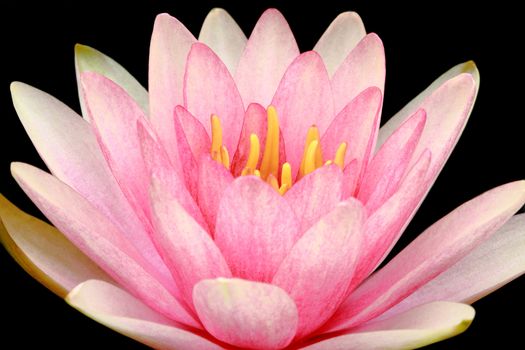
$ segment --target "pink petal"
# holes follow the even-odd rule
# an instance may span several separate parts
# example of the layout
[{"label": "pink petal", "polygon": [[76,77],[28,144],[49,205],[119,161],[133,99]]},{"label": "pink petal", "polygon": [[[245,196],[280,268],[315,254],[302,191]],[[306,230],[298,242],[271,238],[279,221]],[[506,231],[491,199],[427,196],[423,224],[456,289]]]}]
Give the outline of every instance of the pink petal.
[{"label": "pink petal", "polygon": [[90,125],[73,111],[62,103],[46,93],[22,83],[11,84],[13,103],[23,125],[43,160],[54,176],[71,187],[81,195],[100,212],[109,218],[128,238],[140,250],[142,255],[159,270],[169,274],[152,243],[146,230],[122,192],[103,156]]},{"label": "pink petal", "polygon": [[[267,113],[264,107],[256,103],[252,103],[248,107],[246,111],[237,149],[232,161],[232,174],[235,176],[239,176],[246,165],[250,150],[250,136],[252,133],[258,136],[262,151],[266,142],[267,124]],[[262,161],[263,152],[260,152],[259,161]]]},{"label": "pink petal", "polygon": [[192,47],[188,56],[184,84],[184,105],[204,126],[210,136],[211,130],[210,116],[215,113],[220,119],[223,132],[223,143],[231,154],[235,151],[242,126],[244,111],[243,103],[233,79],[226,67],[213,51],[204,44],[196,43]]},{"label": "pink petal", "polygon": [[116,61],[97,50],[88,46],[77,44],[75,46],[75,66],[80,103],[84,118],[89,118],[85,104],[82,85],[80,79],[81,74],[87,71],[92,71],[107,77],[126,90],[126,91],[141,107],[145,114],[149,114],[149,98],[148,93],[144,87],[124,68]]},{"label": "pink petal", "polygon": [[395,305],[429,281],[452,266],[468,254],[476,247],[487,239],[513,215],[525,202],[525,181],[518,181],[495,188],[465,203],[431,226],[384,267],[364,282],[343,304],[330,324],[330,329],[335,330],[347,328],[360,324],[377,316]]},{"label": "pink petal", "polygon": [[174,296],[178,293],[172,281],[163,277],[141,256],[139,252],[108,219],[87,202],[77,193],[54,177],[31,166],[20,163],[12,163],[12,173],[16,180],[30,198],[47,217],[68,239],[121,285],[137,296],[154,309],[175,320],[196,327],[200,327]]},{"label": "pink petal", "polygon": [[317,53],[311,51],[302,54],[294,60],[287,70],[276,92],[272,102],[276,109],[279,116],[280,126],[285,142],[285,147],[287,159],[294,171],[299,169],[308,129],[313,125],[317,126],[322,135],[334,118],[333,99],[329,78],[321,58]]},{"label": "pink petal", "polygon": [[365,230],[362,253],[354,279],[353,284],[356,285],[360,284],[386,257],[400,237],[414,211],[414,208],[419,204],[421,197],[425,192],[425,175],[430,164],[431,155],[429,151],[423,153],[418,161],[403,180],[398,189],[384,204],[369,217],[365,225],[364,232]]},{"label": "pink petal", "polygon": [[299,224],[292,209],[288,203],[278,192],[255,176],[244,176],[236,179],[224,192],[218,210],[215,229],[215,239],[216,243],[225,256],[234,276],[254,280],[266,282],[270,281],[281,263],[299,237]]},{"label": "pink petal", "polygon": [[363,178],[357,198],[364,203],[367,209],[368,213],[372,213],[379,207],[396,191],[406,171],[411,158],[420,138],[422,132],[425,125],[426,115],[425,110],[418,110],[415,114],[399,127],[383,145],[382,147],[374,157],[367,168]]},{"label": "pink petal", "polygon": [[296,216],[299,221],[299,232],[302,234],[323,216],[334,209],[337,204],[342,200],[342,172],[337,165],[324,166],[309,174],[295,184],[286,192],[284,197],[289,203]]},{"label": "pink petal", "polygon": [[243,348],[254,349],[281,349],[287,346],[292,340],[296,330],[298,320],[297,309],[293,301],[282,289],[268,284],[237,279],[226,279],[220,278],[215,280],[203,280],[194,287],[193,297],[196,310],[207,331],[217,338],[229,344]]},{"label": "pink petal", "polygon": [[359,15],[355,12],[343,12],[336,17],[323,34],[315,46],[313,50],[320,54],[326,66],[331,77],[347,56],[365,36],[366,32],[362,21]]},{"label": "pink petal", "polygon": [[162,316],[122,289],[102,281],[90,280],[79,285],[67,296],[66,300],[69,304],[89,317],[110,328],[135,340],[154,348],[170,350],[188,349],[205,350],[218,350],[223,349],[192,331],[189,331],[185,326],[176,323]]},{"label": "pink petal", "polygon": [[113,174],[126,197],[139,217],[146,225],[149,219],[148,197],[147,190],[149,182],[141,150],[141,146],[136,127],[137,121],[146,118],[139,107],[124,90],[110,80],[96,73],[86,72],[80,77],[84,88],[86,104],[99,145]]},{"label": "pink petal", "polygon": [[218,8],[214,8],[208,14],[202,26],[198,39],[212,49],[224,63],[232,75],[234,74],[241,56],[246,46],[247,39],[241,29],[232,17],[224,9]]},{"label": "pink petal", "polygon": [[231,277],[231,273],[221,253],[206,230],[202,228],[175,198],[159,182],[154,179],[150,192],[154,215],[155,230],[154,235],[156,241],[163,254],[165,260],[172,273],[177,284],[186,300],[188,305],[192,305],[192,296],[193,286],[202,279],[221,277]]},{"label": "pink petal", "polygon": [[[148,189],[152,180],[157,181],[164,190],[176,199],[189,214],[200,224],[204,227],[207,227],[199,207],[186,187],[183,179],[178,176],[167,155],[158,143],[154,140],[152,135],[146,129],[143,122],[139,121],[137,124],[138,136],[140,143],[145,167],[148,178]],[[150,198],[148,192],[148,204]]]},{"label": "pink petal", "polygon": [[354,329],[345,334],[332,337],[300,349],[309,350],[348,350],[379,349],[398,350],[419,348],[454,336],[463,332],[470,326],[475,314],[474,309],[468,305],[445,302],[437,302],[423,305],[384,321],[372,323],[368,325]]},{"label": "pink petal", "polygon": [[269,9],[264,12],[258,21],[250,36],[245,49],[240,59],[235,75],[235,80],[245,106],[255,102],[265,106],[269,105],[282,78],[287,68],[299,54],[297,44],[286,20],[277,9]]},{"label": "pink petal", "polygon": [[362,224],[365,218],[364,207],[356,200],[352,199],[348,202],[341,203],[310,228],[294,246],[290,253],[280,266],[271,283],[284,289],[294,300],[298,310],[299,322],[296,338],[301,337],[311,332],[330,318],[345,297],[354,271],[360,249]]},{"label": "pink petal", "polygon": [[354,159],[344,168],[343,173],[343,179],[342,199],[347,199],[355,196],[355,190],[356,190],[359,178],[358,163],[357,159]]},{"label": "pink petal", "polygon": [[348,146],[345,158],[345,165],[356,158],[357,162],[357,170],[360,178],[362,173],[366,167],[373,152],[381,113],[382,99],[381,91],[376,87],[371,87],[362,92],[356,97],[340,112],[336,116],[322,137],[321,142],[323,153],[327,159],[334,157],[338,147],[341,143],[346,142]]},{"label": "pink petal", "polygon": [[376,34],[372,33],[365,36],[348,55],[341,64],[334,74],[332,80],[332,85],[334,97],[334,105],[336,113],[342,110],[347,104],[364,90],[373,86],[378,87],[383,95],[385,78],[385,59],[383,43]]},{"label": "pink petal", "polygon": [[40,220],[25,213],[17,208],[0,194],[0,241],[22,268],[33,277],[56,294],[63,298],[78,284],[89,279],[99,279],[112,282],[112,279],[71,243],[54,227]]},{"label": "pink petal", "polygon": [[175,133],[172,120],[175,106],[183,104],[183,84],[187,57],[192,44],[197,41],[192,34],[175,18],[167,14],[161,14],[156,17],[150,44],[149,69],[148,81],[150,98],[150,117],[151,123],[161,142],[169,153],[170,159],[178,165],[178,151]]},{"label": "pink petal", "polygon": [[525,213],[513,217],[499,230],[491,237],[477,247],[467,256],[409,296],[386,313],[390,315],[395,315],[413,307],[436,300],[456,301],[470,304],[480,299],[525,273]]},{"label": "pink petal", "polygon": [[415,112],[416,110],[421,108],[422,103],[438,89],[448,81],[464,73],[470,73],[476,83],[476,95],[479,88],[479,72],[473,61],[469,61],[464,63],[456,65],[437,79],[428,87],[411,101],[397,113],[388,120],[386,124],[382,126],[379,134],[377,147],[381,146],[384,141],[392,134],[394,130],[398,128],[404,120]]},{"label": "pink petal", "polygon": [[217,213],[223,193],[233,180],[233,176],[225,167],[214,160],[213,161],[209,155],[203,155],[198,164],[199,166],[198,179],[198,194],[197,201],[203,215],[208,225],[211,234],[213,234],[215,230]]}]

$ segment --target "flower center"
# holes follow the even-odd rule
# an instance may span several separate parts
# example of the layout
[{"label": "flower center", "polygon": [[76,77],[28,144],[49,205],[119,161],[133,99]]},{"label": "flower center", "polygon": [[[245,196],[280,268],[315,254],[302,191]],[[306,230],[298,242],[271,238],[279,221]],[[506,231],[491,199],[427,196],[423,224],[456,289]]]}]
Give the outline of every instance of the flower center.
[{"label": "flower center", "polygon": [[[282,195],[292,187],[292,169],[290,163],[284,162],[281,167],[281,171],[279,172],[280,163],[279,154],[279,140],[280,136],[278,115],[275,107],[269,106],[267,110],[267,124],[266,141],[261,161],[259,163],[261,148],[259,138],[255,133],[250,134],[249,142],[250,142],[249,154],[245,165],[240,176],[254,175],[267,182],[277,191]],[[323,161],[323,156],[319,131],[316,125],[312,125],[307,132],[302,160],[297,174],[296,181],[324,165],[336,164],[343,170],[345,154],[347,149],[347,143],[343,142],[339,145],[332,160]],[[230,170],[230,159],[228,150],[222,143],[222,129],[219,117],[216,115],[212,115],[211,120],[212,133],[211,152],[211,157],[216,161],[223,165],[226,169]]]}]

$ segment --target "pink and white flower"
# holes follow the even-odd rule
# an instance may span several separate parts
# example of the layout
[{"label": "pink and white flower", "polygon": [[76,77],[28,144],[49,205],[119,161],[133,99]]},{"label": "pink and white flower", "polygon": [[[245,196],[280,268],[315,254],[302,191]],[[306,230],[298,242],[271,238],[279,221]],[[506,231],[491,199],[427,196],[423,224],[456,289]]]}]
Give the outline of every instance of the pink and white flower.
[{"label": "pink and white flower", "polygon": [[277,10],[267,10],[258,21],[248,40],[228,13],[216,8],[207,16],[197,40],[177,19],[163,13],[156,18],[151,43],[148,92],[117,62],[94,49],[79,44],[76,48],[76,67],[83,118],[47,93],[19,82],[11,85],[14,105],[25,129],[52,174],[20,162],[11,165],[14,178],[55,227],[24,213],[0,196],[1,241],[25,270],[81,312],[115,330],[152,347],[162,349],[400,349],[420,347],[463,332],[475,316],[471,303],[525,272],[525,215],[514,215],[525,202],[525,180],[501,185],[467,202],[428,228],[385,266],[377,270],[406,227],[444,165],[465,126],[479,88],[479,74],[472,61],[452,67],[379,129],[385,74],[384,50],[378,35],[367,34],[357,13],[344,12],[331,23],[312,51],[300,53],[287,22]]}]

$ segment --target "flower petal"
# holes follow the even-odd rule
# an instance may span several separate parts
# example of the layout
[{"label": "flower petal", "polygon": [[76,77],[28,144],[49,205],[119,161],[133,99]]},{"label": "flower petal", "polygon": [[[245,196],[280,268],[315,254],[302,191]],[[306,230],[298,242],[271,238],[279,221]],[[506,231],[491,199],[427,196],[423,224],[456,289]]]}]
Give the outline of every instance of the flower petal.
[{"label": "flower petal", "polygon": [[120,284],[143,300],[154,309],[168,316],[173,319],[192,326],[199,327],[197,323],[179,303],[174,296],[178,293],[172,280],[165,278],[143,259],[139,252],[108,219],[87,202],[75,191],[52,176],[27,164],[12,163],[12,173],[16,180],[29,197],[46,216],[69,240]]},{"label": "flower petal", "polygon": [[146,120],[143,113],[126,92],[110,80],[96,73],[87,72],[82,74],[81,78],[84,89],[88,110],[99,145],[113,174],[120,186],[124,194],[143,223],[147,225],[150,219],[147,190],[149,183],[149,179],[142,153],[140,139],[138,135],[137,120]]},{"label": "flower petal", "polygon": [[377,147],[379,148],[389,136],[391,134],[402,124],[405,119],[411,115],[418,109],[422,108],[423,102],[433,94],[443,85],[454,78],[464,73],[468,73],[471,74],[475,82],[476,88],[476,95],[479,88],[479,72],[473,61],[469,61],[464,63],[458,64],[442,75],[398,112],[387,121],[381,128],[379,133]]},{"label": "flower petal", "polygon": [[380,322],[374,322],[362,327],[352,330],[347,334],[332,337],[301,349],[308,350],[354,350],[369,349],[398,350],[419,348],[454,336],[463,332],[470,326],[475,314],[474,309],[468,305],[445,302],[436,302],[423,305],[391,318]]},{"label": "flower petal", "polygon": [[372,33],[365,36],[348,55],[341,64],[334,74],[332,80],[332,85],[334,97],[334,106],[336,114],[342,110],[347,104],[364,90],[370,87],[374,86],[379,88],[383,95],[385,78],[385,59],[384,48],[381,40],[376,34]]},{"label": "flower petal", "polygon": [[390,315],[394,315],[421,304],[437,300],[456,301],[470,304],[480,299],[525,273],[525,214],[519,214],[510,219],[502,228],[468,255],[457,263],[415,292],[386,313]]},{"label": "flower petal", "polygon": [[234,178],[230,172],[225,167],[214,160],[208,155],[204,155],[198,164],[199,166],[198,179],[198,194],[197,198],[198,204],[207,223],[211,234],[214,235],[216,224],[216,219],[220,201],[226,188],[228,188]]},{"label": "flower petal", "polygon": [[343,184],[342,199],[347,199],[355,196],[355,191],[357,187],[359,178],[358,167],[358,163],[357,159],[354,159],[344,168],[343,173],[343,181],[342,179]]},{"label": "flower petal", "polygon": [[299,237],[299,224],[288,202],[276,191],[270,186],[255,176],[245,176],[237,178],[224,192],[218,210],[215,231],[215,240],[217,245],[223,253],[234,276],[247,279],[266,282],[270,281],[281,263]]},{"label": "flower petal", "polygon": [[244,116],[244,109],[242,101],[234,81],[226,67],[212,50],[202,43],[195,43],[188,54],[184,84],[184,105],[205,127],[209,135],[211,135],[211,127],[210,116],[214,114],[220,118],[223,134],[223,143],[231,154],[236,150]]},{"label": "flower petal", "polygon": [[[137,124],[138,136],[140,143],[146,171],[148,175],[148,188],[152,181],[156,181],[163,189],[177,200],[186,211],[189,214],[200,224],[206,228],[206,223],[198,206],[188,190],[183,180],[177,174],[164,150],[154,139],[152,135],[148,132],[143,122],[139,120]],[[148,191],[148,204],[150,198]]]},{"label": "flower petal", "polygon": [[81,74],[87,71],[95,72],[105,76],[113,81],[124,89],[136,102],[142,109],[146,115],[149,113],[149,98],[148,93],[144,87],[123,67],[111,58],[97,50],[88,46],[77,44],[75,47],[75,64],[80,102],[83,118],[89,118],[86,108],[80,78]]},{"label": "flower petal", "polygon": [[171,350],[187,349],[206,350],[221,350],[221,347],[196,334],[185,327],[170,320],[157,313],[137,299],[123,290],[110,284],[96,280],[90,280],[79,285],[67,296],[66,300],[70,305],[96,321],[122,334],[153,348]]},{"label": "flower petal", "polygon": [[[195,161],[201,158],[203,154],[209,154],[211,147],[211,141],[203,124],[182,106],[177,106],[175,109],[177,139],[178,143],[186,142],[188,145]],[[184,158],[182,152],[184,150],[180,150],[181,162]],[[178,128],[178,123],[180,126],[180,131]],[[184,134],[179,134],[181,130]]]},{"label": "flower petal", "polygon": [[404,175],[421,136],[426,120],[426,114],[424,110],[418,110],[415,114],[399,127],[383,145],[383,146],[374,157],[368,166],[362,180],[357,198],[364,203],[367,209],[368,213],[372,213],[379,207],[397,190]]},{"label": "flower petal", "polygon": [[344,303],[332,320],[329,329],[338,330],[355,326],[374,318],[396,304],[470,253],[473,249],[486,240],[514,214],[525,202],[525,181],[518,181],[495,188],[465,203],[431,226],[384,267],[365,281]]},{"label": "flower petal", "polygon": [[197,41],[181,22],[167,14],[161,14],[156,17],[150,45],[148,85],[150,97],[150,121],[160,140],[168,152],[173,163],[178,163],[178,151],[175,133],[173,126],[173,111],[176,105],[183,105],[183,85],[187,56],[192,44]]},{"label": "flower petal", "polygon": [[0,240],[7,250],[26,272],[56,294],[63,298],[78,284],[89,279],[98,279],[112,282],[112,279],[71,243],[54,227],[21,211],[0,194]]},{"label": "flower petal", "polygon": [[277,9],[269,9],[263,13],[252,32],[239,62],[235,76],[235,80],[245,106],[251,103],[258,103],[265,107],[269,105],[282,78],[287,68],[299,54],[297,44],[288,24],[282,14]]},{"label": "flower petal", "polygon": [[299,169],[308,130],[312,125],[316,125],[322,135],[334,118],[333,99],[329,78],[321,58],[317,53],[311,51],[302,54],[289,66],[276,92],[272,102],[276,109],[279,116],[280,127],[285,141],[285,147],[287,159],[294,171]]},{"label": "flower petal", "polygon": [[334,209],[337,204],[342,200],[342,172],[337,165],[328,165],[320,168],[304,177],[287,191],[284,197],[289,203],[296,216],[299,221],[299,231],[302,234],[323,216]]},{"label": "flower petal", "polygon": [[330,77],[332,77],[335,72],[347,56],[366,35],[365,27],[359,15],[355,12],[343,12],[336,17],[317,42],[313,50],[319,53],[323,59]]},{"label": "flower petal", "polygon": [[[427,176],[429,180],[428,189],[432,185],[452,151],[464,128],[472,109],[479,85],[479,74],[474,64],[472,63],[456,67],[442,76],[414,100],[399,112],[381,129],[378,144],[382,144],[391,131],[407,117],[406,113],[411,113],[420,108],[425,110],[427,114],[427,121],[422,135],[411,162],[412,165],[423,149],[429,149],[432,153],[432,162]],[[455,73],[455,76],[443,82],[443,80]],[[463,70],[469,73],[458,73]]]},{"label": "flower petal", "polygon": [[294,246],[289,254],[280,266],[271,283],[282,288],[294,299],[300,319],[296,336],[298,338],[310,333],[327,320],[333,314],[345,297],[355,268],[361,245],[361,231],[365,216],[364,208],[359,201],[353,199],[338,205],[330,212],[324,216],[305,233]]},{"label": "flower petal", "polygon": [[136,247],[140,247],[142,255],[160,271],[167,271],[150,239],[146,230],[122,192],[103,156],[90,125],[73,111],[62,103],[51,96],[26,84],[16,82],[11,85],[13,101],[16,110],[23,125],[40,155],[54,176],[74,189],[99,211],[108,217],[128,238]]},{"label": "flower petal", "polygon": [[298,318],[297,309],[292,299],[281,288],[268,284],[237,279],[226,279],[220,278],[215,280],[203,280],[195,286],[193,294],[195,307],[199,316],[205,327],[212,335],[219,339],[235,346],[251,349],[281,349],[287,346],[292,340],[296,330]]},{"label": "flower petal", "polygon": [[418,161],[412,168],[407,175],[402,181],[398,189],[383,205],[370,215],[365,225],[364,232],[365,230],[362,253],[354,279],[353,284],[357,285],[361,283],[386,257],[400,237],[414,211],[425,191],[425,176],[431,161],[431,153],[428,151],[423,153]]},{"label": "flower petal", "polygon": [[161,183],[154,179],[151,186],[150,193],[154,214],[155,230],[153,234],[159,248],[163,253],[164,258],[174,277],[176,284],[181,290],[188,305],[192,305],[192,296],[193,286],[202,279],[221,277],[231,277],[231,272],[223,256],[207,232],[164,187]]},{"label": "flower petal", "polygon": [[357,96],[340,112],[336,116],[322,137],[321,142],[323,153],[328,158],[333,157],[341,143],[347,142],[347,151],[345,157],[345,164],[347,164],[355,159],[357,161],[356,168],[360,178],[364,170],[368,164],[373,151],[379,125],[382,103],[382,97],[380,89],[376,87],[371,87],[362,92]]},{"label": "flower petal", "polygon": [[231,74],[234,74],[241,56],[246,46],[247,39],[242,30],[228,12],[220,8],[214,8],[209,13],[205,19],[199,34],[199,40],[205,44],[213,50],[226,66]]}]

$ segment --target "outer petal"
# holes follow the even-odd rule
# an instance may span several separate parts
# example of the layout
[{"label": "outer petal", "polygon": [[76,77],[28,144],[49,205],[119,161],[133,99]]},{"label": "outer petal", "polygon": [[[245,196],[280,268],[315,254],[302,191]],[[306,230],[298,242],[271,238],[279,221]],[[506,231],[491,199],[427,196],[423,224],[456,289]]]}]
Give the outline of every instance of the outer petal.
[{"label": "outer petal", "polygon": [[376,34],[372,33],[364,37],[345,59],[334,74],[332,80],[332,85],[334,97],[334,105],[336,113],[340,111],[354,98],[364,90],[372,86],[378,87],[382,94],[384,90],[385,74],[385,61],[384,48],[381,40]]},{"label": "outer petal", "polygon": [[337,204],[342,200],[342,172],[337,165],[329,165],[321,168],[304,177],[289,190],[285,194],[285,199],[289,202],[291,207],[299,221],[299,230],[302,234],[323,216],[334,209]]},{"label": "outer petal", "polygon": [[287,22],[280,12],[275,9],[269,9],[263,13],[252,32],[245,49],[240,59],[235,76],[235,80],[245,106],[247,106],[251,103],[259,103],[266,107],[270,102],[287,68],[299,54],[299,49]]},{"label": "outer petal", "polygon": [[419,204],[421,196],[425,193],[425,178],[431,159],[431,153],[428,151],[423,153],[419,160],[409,172],[400,185],[398,189],[378,210],[371,214],[366,223],[362,253],[353,283],[353,284],[358,285],[375,270],[388,254],[400,237],[407,224],[408,220],[415,208]]},{"label": "outer petal", "polygon": [[122,289],[98,280],[91,280],[77,286],[67,297],[66,301],[72,306],[94,320],[118,332],[153,348],[171,350],[191,349],[202,350],[221,350],[221,347],[190,331],[186,330],[184,326],[162,316]]},{"label": "outer petal", "polygon": [[120,284],[139,297],[156,310],[175,320],[197,327],[199,326],[190,315],[182,307],[173,295],[177,293],[172,281],[165,278],[157,273],[141,256],[138,250],[127,241],[118,229],[105,217],[68,186],[62,183],[52,176],[26,164],[14,163],[12,167],[12,173],[16,180],[32,200],[67,238],[85,254],[95,262]]},{"label": "outer petal", "polygon": [[386,313],[390,315],[394,315],[421,304],[437,300],[442,300],[472,303],[480,299],[525,273],[525,213],[513,217],[499,230],[490,238],[479,246],[471,253],[437,277],[409,296]]},{"label": "outer petal", "polygon": [[302,54],[289,66],[276,92],[272,102],[279,115],[280,128],[284,138],[287,160],[291,165],[293,170],[298,170],[302,158],[305,140],[308,130],[312,125],[316,125],[322,135],[334,118],[333,99],[329,78],[321,58],[317,53],[311,51]]},{"label": "outer petal", "polygon": [[192,44],[197,41],[192,34],[176,19],[167,14],[159,14],[156,19],[150,44],[149,71],[150,120],[162,143],[169,153],[171,159],[174,163],[178,162],[177,144],[172,120],[175,106],[183,104],[183,83],[187,57]]},{"label": "outer petal", "polygon": [[137,103],[141,107],[145,114],[149,114],[149,97],[145,88],[124,68],[114,60],[95,49],[88,46],[77,44],[75,47],[75,64],[80,103],[84,118],[89,118],[86,108],[80,78],[81,74],[87,71],[92,71],[107,77],[126,90],[126,91]]},{"label": "outer petal", "polygon": [[374,157],[367,168],[362,181],[357,198],[365,204],[369,213],[373,212],[385,202],[398,188],[411,160],[413,153],[416,148],[425,124],[426,114],[424,110],[419,110],[396,130]]},{"label": "outer petal", "polygon": [[217,213],[221,199],[226,188],[228,188],[233,180],[233,176],[225,167],[214,160],[213,161],[209,155],[203,155],[199,163],[198,182],[198,204],[211,232],[212,236],[215,230]]},{"label": "outer petal", "polygon": [[296,306],[293,301],[282,289],[268,284],[236,279],[220,279],[213,280],[203,280],[195,286],[193,294],[195,307],[201,320],[208,331],[217,338],[235,346],[251,349],[282,349],[290,343],[295,333],[298,319]]},{"label": "outer petal", "polygon": [[356,97],[340,112],[336,116],[324,134],[321,139],[321,143],[325,157],[328,158],[334,157],[337,149],[342,142],[346,142],[348,146],[345,158],[345,164],[349,163],[355,159],[357,161],[356,168],[360,177],[367,165],[374,149],[375,140],[379,126],[379,122],[381,113],[382,99],[381,91],[376,87],[371,87],[362,92]]},{"label": "outer petal", "polygon": [[112,220],[115,225],[123,232],[136,247],[140,247],[142,254],[161,271],[167,272],[143,225],[122,192],[104,158],[89,124],[69,108],[51,96],[39,90],[22,83],[13,83],[11,87],[13,102],[22,123],[40,155],[54,176],[73,188],[102,213]]},{"label": "outer petal", "polygon": [[336,316],[331,322],[330,329],[344,329],[360,324],[379,315],[402,300],[438,275],[452,266],[468,254],[477,246],[488,238],[525,203],[525,181],[520,181],[501,186],[491,190],[465,203],[431,226],[383,268],[364,282],[345,302],[338,311]]},{"label": "outer petal", "polygon": [[[209,154],[211,147],[211,142],[204,125],[182,106],[177,106],[175,109],[175,114],[174,116],[176,125],[177,141],[179,144],[183,143],[187,143],[190,151],[190,155],[184,154],[182,153],[186,151],[185,149],[180,150],[181,161],[185,162],[183,157],[192,155],[195,161],[199,160],[203,154]],[[178,126],[180,126],[180,131],[178,127]]]},{"label": "outer petal", "polygon": [[224,255],[235,277],[267,282],[271,280],[277,269],[299,237],[299,224],[288,202],[272,188],[255,176],[245,176],[236,179],[224,192],[218,210],[215,232],[215,241]]},{"label": "outer petal", "polygon": [[419,348],[454,336],[466,330],[473,320],[475,313],[474,309],[468,305],[445,302],[435,302],[418,307],[384,321],[373,323],[353,330],[346,334],[327,339],[303,348],[305,350],[354,350],[369,349],[398,350]]},{"label": "outer petal", "polygon": [[17,208],[0,194],[0,240],[7,250],[25,271],[56,294],[63,298],[78,284],[89,279],[98,279],[112,282],[112,279],[71,243],[55,228],[40,220],[25,213]]},{"label": "outer petal", "polygon": [[398,112],[388,120],[386,124],[382,126],[379,133],[377,147],[380,147],[393,131],[397,129],[402,124],[405,119],[411,115],[418,109],[422,107],[423,102],[433,94],[443,85],[448,81],[464,73],[468,73],[471,74],[475,82],[476,95],[479,88],[479,72],[473,61],[469,61],[464,63],[456,65],[437,79],[428,87]]},{"label": "outer petal", "polygon": [[366,35],[365,27],[359,15],[355,12],[343,12],[336,17],[323,34],[315,46],[313,50],[320,54],[327,68],[329,75],[332,76],[347,56]]},{"label": "outer petal", "polygon": [[234,74],[241,56],[246,46],[247,39],[242,30],[231,16],[224,9],[218,8],[214,8],[207,16],[202,26],[198,39],[212,49],[224,63],[232,75]]},{"label": "outer petal", "polygon": [[355,196],[355,191],[357,187],[359,178],[358,167],[358,163],[357,159],[354,159],[344,168],[343,173],[343,186],[342,199],[347,199]]},{"label": "outer petal", "polygon": [[211,129],[210,116],[215,113],[220,119],[223,131],[223,143],[231,154],[236,150],[244,116],[244,110],[243,103],[233,79],[225,66],[211,49],[204,44],[196,43],[192,47],[188,56],[184,84],[184,105],[204,126],[211,136]]},{"label": "outer petal", "polygon": [[221,277],[231,277],[231,272],[224,258],[208,233],[195,220],[161,184],[154,179],[150,192],[154,215],[155,230],[154,235],[159,247],[164,254],[164,258],[173,275],[176,282],[186,300],[188,305],[192,305],[192,296],[193,286],[202,279]]},{"label": "outer petal", "polygon": [[345,297],[354,271],[361,247],[361,231],[365,216],[364,209],[358,200],[353,200],[339,204],[336,208],[322,218],[303,235],[280,266],[271,283],[284,289],[294,300],[298,308],[299,322],[296,338],[299,338],[311,332],[321,325],[333,314]]}]

